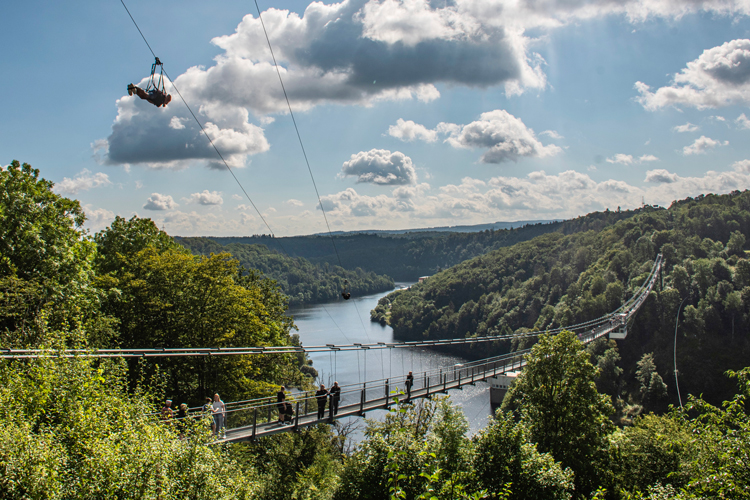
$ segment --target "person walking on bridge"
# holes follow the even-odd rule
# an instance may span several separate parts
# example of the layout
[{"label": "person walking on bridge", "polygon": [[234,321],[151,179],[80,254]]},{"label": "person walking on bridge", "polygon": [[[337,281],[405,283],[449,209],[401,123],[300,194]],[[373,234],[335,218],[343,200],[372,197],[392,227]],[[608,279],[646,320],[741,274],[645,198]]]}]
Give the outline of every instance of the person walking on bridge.
[{"label": "person walking on bridge", "polygon": [[319,420],[324,418],[326,402],[329,392],[325,389],[325,385],[321,383],[319,390],[315,394],[317,402],[317,417]]},{"label": "person walking on bridge", "polygon": [[212,412],[215,424],[215,435],[219,436],[225,433],[226,407],[224,402],[220,398],[219,394],[217,392],[214,396],[214,400],[212,404]]},{"label": "person walking on bridge", "polygon": [[338,412],[339,404],[341,397],[341,388],[336,380],[330,390],[331,398],[331,415],[336,415]]},{"label": "person walking on bridge", "polygon": [[411,389],[413,385],[414,377],[412,371],[409,371],[409,372],[406,378],[405,383],[407,394],[407,400],[408,402],[411,398]]},{"label": "person walking on bridge", "polygon": [[279,391],[277,393],[277,406],[279,418],[278,422],[282,425],[286,425],[287,420],[291,421],[291,417],[289,411],[292,405],[286,402],[285,387],[281,386]]}]

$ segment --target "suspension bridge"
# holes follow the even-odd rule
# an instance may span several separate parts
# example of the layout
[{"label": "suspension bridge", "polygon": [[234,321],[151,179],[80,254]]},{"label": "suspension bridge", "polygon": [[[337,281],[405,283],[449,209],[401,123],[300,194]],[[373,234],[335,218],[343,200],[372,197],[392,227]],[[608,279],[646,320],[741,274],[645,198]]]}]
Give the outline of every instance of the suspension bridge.
[{"label": "suspension bridge", "polygon": [[[277,416],[277,401],[271,397],[227,403],[227,432],[218,442],[246,441],[283,432],[297,431],[305,427],[322,423],[331,423],[337,419],[363,415],[372,410],[387,410],[398,401],[426,398],[481,381],[519,371],[525,366],[525,357],[532,349],[525,349],[503,355],[457,365],[416,372],[408,386],[406,376],[380,379],[341,386],[340,400],[335,401],[331,394],[320,400],[311,392],[300,392],[287,400],[295,410],[292,422],[287,425],[280,423]],[[428,347],[503,341],[534,337],[544,334],[556,334],[564,330],[575,332],[583,343],[588,343],[605,336],[615,339],[624,339],[627,334],[627,324],[638,311],[657,282],[663,261],[660,254],[655,260],[647,279],[628,301],[615,311],[601,317],[574,325],[543,331],[524,332],[512,335],[475,337],[425,341],[308,346],[241,347],[225,348],[136,349],[68,350],[55,353],[38,350],[0,350],[0,358],[72,357],[145,357],[255,355],[297,352],[329,352]],[[318,418],[318,406],[321,402],[326,409],[322,418]]]},{"label": "suspension bridge", "polygon": [[[442,368],[416,372],[408,385],[406,376],[379,379],[341,386],[340,399],[335,401],[330,394],[320,401],[328,407],[322,418],[318,418],[318,400],[313,392],[300,392],[286,401],[294,406],[294,417],[288,425],[278,422],[277,401],[272,398],[261,398],[227,403],[227,429],[224,436],[216,442],[234,442],[251,440],[283,432],[297,431],[305,427],[353,416],[362,416],[372,410],[387,410],[398,401],[426,398],[481,381],[519,371],[525,366],[525,357],[532,349],[525,349],[502,355]],[[536,337],[543,334],[556,334],[566,330],[576,333],[582,342],[588,343],[605,336],[614,339],[624,339],[627,334],[627,324],[641,307],[657,282],[664,261],[660,253],[656,258],[646,280],[621,307],[610,313],[595,319],[577,324],[543,331],[523,332],[507,335],[404,342],[357,343],[336,345],[208,348],[107,349],[91,350],[69,349],[54,352],[36,349],[0,349],[0,359],[29,359],[45,357],[92,357],[103,358],[250,355],[297,353],[362,351],[422,347],[432,348],[451,345],[506,341],[515,339]]]},{"label": "suspension bridge", "polygon": [[[296,431],[305,427],[353,416],[364,416],[368,411],[388,409],[399,401],[426,398],[481,381],[521,370],[525,365],[525,357],[532,349],[525,349],[503,355],[456,365],[451,368],[437,368],[416,373],[408,389],[405,376],[370,381],[342,386],[341,397],[336,413],[332,394],[326,397],[327,408],[323,418],[318,418],[318,400],[312,392],[301,393],[286,401],[292,404],[295,411],[291,425],[284,425],[278,422],[276,401],[269,398],[227,404],[227,421],[231,424],[221,442],[233,442],[251,440],[283,432]],[[515,337],[533,337],[543,334],[556,334],[564,330],[575,332],[583,343],[588,343],[605,336],[615,339],[625,339],[628,321],[636,314],[657,282],[663,261],[660,253],[656,259],[647,279],[628,301],[615,311],[599,318],[578,324],[552,330],[521,333],[517,335],[444,340],[440,341],[316,346],[312,348],[316,352],[333,349],[347,350],[360,349],[389,349],[403,347],[433,347],[445,345],[504,340]]]}]

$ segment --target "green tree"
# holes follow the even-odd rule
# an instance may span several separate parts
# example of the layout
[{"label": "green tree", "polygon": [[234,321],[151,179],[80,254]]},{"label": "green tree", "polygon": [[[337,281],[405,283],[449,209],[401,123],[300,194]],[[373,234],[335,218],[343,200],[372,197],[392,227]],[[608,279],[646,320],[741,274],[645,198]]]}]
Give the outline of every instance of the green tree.
[{"label": "green tree", "polygon": [[509,499],[571,499],[573,488],[573,472],[569,469],[563,469],[549,453],[540,453],[535,445],[527,441],[527,432],[523,423],[515,423],[510,413],[499,411],[488,426],[477,434],[474,439],[475,451],[472,465],[477,482],[476,488],[485,488],[492,494],[502,493],[509,482],[511,491]]},{"label": "green tree", "polygon": [[[153,246],[149,246],[122,262],[123,267],[98,280],[98,285],[108,294],[103,309],[120,321],[120,344],[124,347],[138,348],[161,347],[233,347],[289,345],[292,320],[284,314],[286,303],[273,284],[253,273],[243,276],[237,262],[226,253],[209,257],[196,257],[176,247],[160,252]],[[232,399],[272,393],[271,383],[299,381],[300,376],[294,355],[248,356],[201,357],[192,359],[166,358],[159,363],[172,395],[198,404],[207,395],[217,392]],[[130,378],[134,380],[139,376],[134,370]]]},{"label": "green tree", "polygon": [[128,259],[134,258],[137,253],[149,247],[153,247],[159,253],[171,249],[175,250],[183,248],[168,235],[159,229],[151,219],[134,216],[128,220],[116,215],[115,220],[104,230],[93,236],[97,246],[96,267],[100,275],[119,270]]},{"label": "green tree", "polygon": [[152,413],[155,409],[147,403],[153,396],[139,391],[129,395],[120,363],[83,359],[50,358],[30,361],[0,361],[0,497],[11,499],[94,499],[229,498],[249,498],[255,493],[257,484],[250,470],[245,475],[221,447],[207,446],[212,439],[207,418],[189,422],[187,436],[184,440],[174,425],[161,422]]},{"label": "green tree", "polygon": [[78,201],[59,196],[52,191],[54,183],[39,177],[39,170],[14,160],[7,168],[0,170],[0,270],[0,277],[10,276],[41,283],[49,293],[59,293],[64,290],[71,291],[88,283],[93,247],[84,237],[82,226],[85,221],[85,215]]},{"label": "green tree", "polygon": [[612,489],[632,492],[645,491],[650,487],[658,484],[675,486],[679,488],[685,485],[687,478],[683,469],[685,462],[689,460],[688,448],[692,439],[688,425],[676,414],[661,416],[650,414],[635,419],[632,426],[628,426],[609,435],[608,439],[610,459],[607,473],[612,475]]},{"label": "green tree", "polygon": [[[82,227],[86,217],[78,201],[59,196],[52,191],[53,183],[39,176],[39,170],[14,160],[6,169],[0,169],[0,341],[4,347],[37,347],[43,344],[63,346],[67,343],[81,344],[87,340],[75,335],[87,322],[96,321],[97,301],[89,285],[92,276],[92,265],[95,249]],[[40,329],[41,324],[50,325],[52,329]],[[59,333],[53,334],[53,329],[59,329]]]},{"label": "green tree", "polygon": [[575,474],[576,492],[587,495],[599,486],[598,467],[604,460],[604,438],[612,425],[608,417],[614,412],[608,396],[598,393],[595,385],[596,369],[591,363],[583,345],[572,332],[564,331],[554,336],[543,335],[526,358],[527,365],[509,391],[503,403],[503,409],[516,404],[522,420],[528,429],[531,442],[536,443],[540,453],[548,452],[565,467],[570,468]]},{"label": "green tree", "polygon": [[744,256],[744,247],[746,240],[746,236],[739,231],[733,231],[731,234],[727,244],[726,250],[729,255],[735,255]]},{"label": "green tree", "polygon": [[662,378],[657,371],[653,353],[645,353],[637,364],[636,378],[640,385],[639,389],[641,404],[648,409],[654,409],[657,404],[667,396],[667,387]]}]

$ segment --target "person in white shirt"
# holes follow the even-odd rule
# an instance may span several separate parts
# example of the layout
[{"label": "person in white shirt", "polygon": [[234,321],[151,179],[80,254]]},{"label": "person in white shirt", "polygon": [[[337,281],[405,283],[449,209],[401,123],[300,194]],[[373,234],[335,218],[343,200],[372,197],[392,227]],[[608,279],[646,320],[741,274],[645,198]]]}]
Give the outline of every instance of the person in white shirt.
[{"label": "person in white shirt", "polygon": [[220,435],[225,433],[226,407],[224,402],[220,398],[219,394],[217,392],[214,396],[214,400],[212,404],[212,413],[215,425],[215,435]]}]

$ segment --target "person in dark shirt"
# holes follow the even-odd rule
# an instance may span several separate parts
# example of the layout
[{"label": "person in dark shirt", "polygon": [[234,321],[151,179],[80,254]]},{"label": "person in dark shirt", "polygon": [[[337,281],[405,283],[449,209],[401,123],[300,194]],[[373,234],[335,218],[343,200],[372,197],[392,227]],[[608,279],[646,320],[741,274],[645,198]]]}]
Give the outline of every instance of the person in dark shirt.
[{"label": "person in dark shirt", "polygon": [[287,406],[285,394],[285,387],[281,386],[279,391],[277,393],[277,407],[279,416],[279,420],[278,420],[280,424],[285,425],[287,414]]},{"label": "person in dark shirt", "polygon": [[177,424],[179,431],[180,439],[184,438],[185,430],[187,424],[188,412],[188,408],[187,404],[183,403],[179,407],[177,413]]},{"label": "person in dark shirt", "polygon": [[315,394],[317,402],[317,418],[322,419],[324,418],[326,402],[329,392],[325,389],[325,385],[321,383],[319,390]]},{"label": "person in dark shirt", "polygon": [[334,383],[330,390],[331,398],[331,402],[332,408],[331,406],[332,415],[336,415],[338,413],[338,409],[341,396],[341,389],[337,382]]},{"label": "person in dark shirt", "polygon": [[407,394],[407,401],[410,400],[411,396],[411,389],[413,385],[413,382],[414,378],[412,372],[413,371],[409,371],[405,382]]}]

